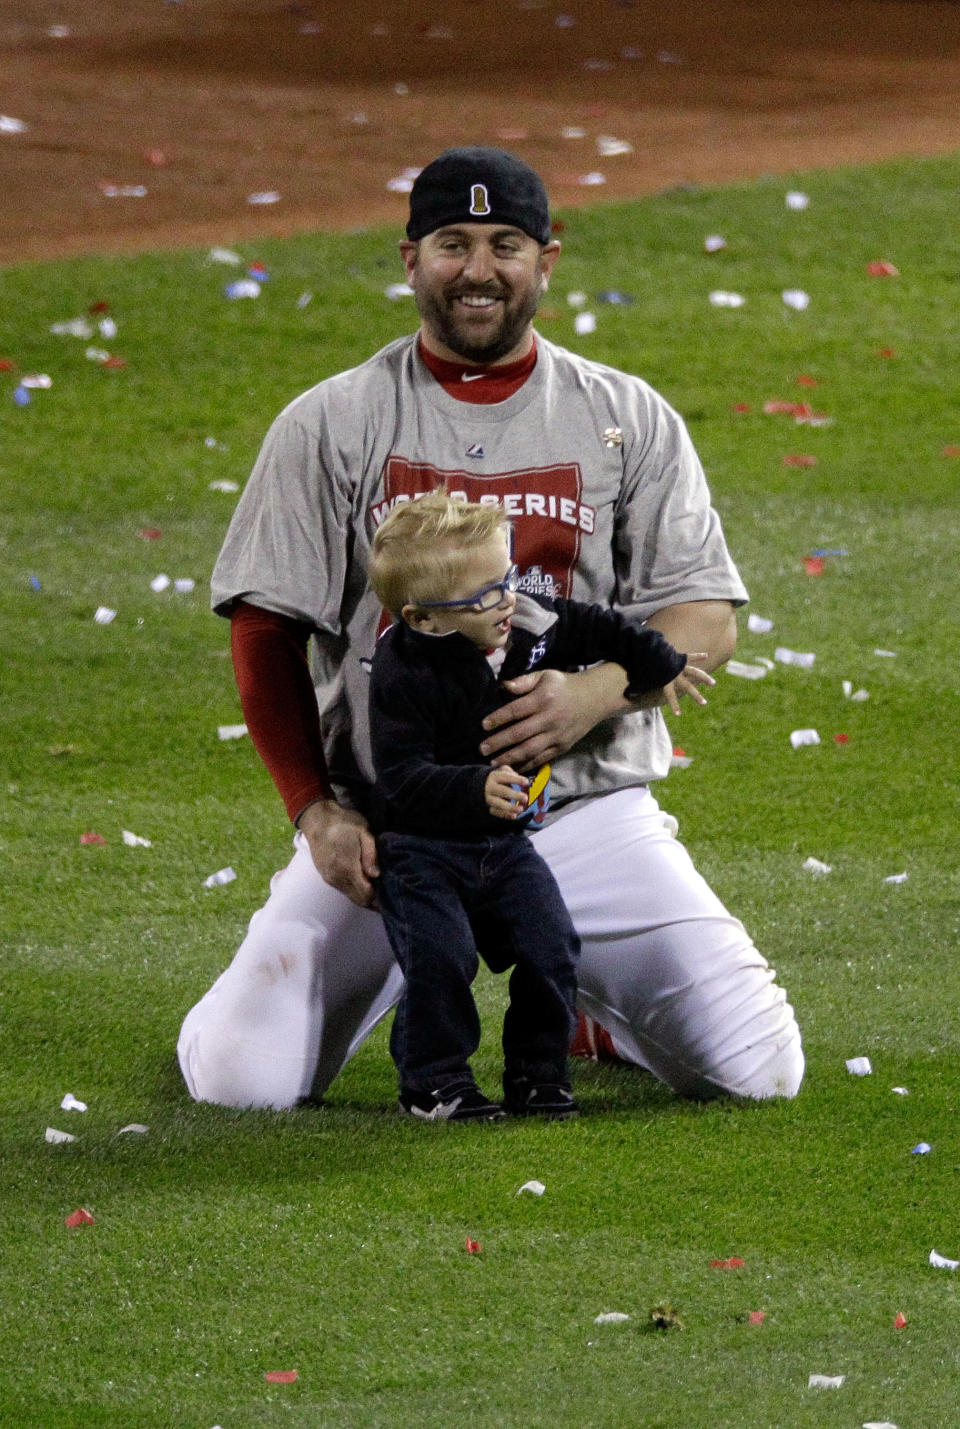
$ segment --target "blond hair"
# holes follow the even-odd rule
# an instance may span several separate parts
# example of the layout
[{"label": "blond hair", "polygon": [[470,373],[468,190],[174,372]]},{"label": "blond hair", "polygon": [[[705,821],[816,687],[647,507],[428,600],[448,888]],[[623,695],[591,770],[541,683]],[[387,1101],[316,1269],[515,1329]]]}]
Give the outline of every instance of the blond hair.
[{"label": "blond hair", "polygon": [[395,505],[375,532],[368,568],[370,584],[386,609],[397,618],[405,605],[450,598],[462,569],[465,555],[473,548],[510,529],[508,519],[503,507],[453,499],[442,487],[422,497]]}]

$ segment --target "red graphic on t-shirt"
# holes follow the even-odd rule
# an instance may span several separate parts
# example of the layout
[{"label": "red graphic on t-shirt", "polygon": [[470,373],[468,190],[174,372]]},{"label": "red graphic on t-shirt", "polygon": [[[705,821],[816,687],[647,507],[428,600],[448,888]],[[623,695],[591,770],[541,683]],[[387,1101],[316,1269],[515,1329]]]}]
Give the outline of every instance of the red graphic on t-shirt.
[{"label": "red graphic on t-shirt", "polygon": [[520,589],[532,594],[570,598],[573,572],[579,556],[582,535],[594,531],[596,509],[582,502],[582,474],[576,463],[482,475],[462,470],[446,471],[427,463],[415,463],[394,455],[384,466],[384,497],[370,507],[374,525],[378,526],[396,503],[415,499],[443,484],[453,498],[504,507],[511,521],[513,534],[513,558],[520,572]]}]

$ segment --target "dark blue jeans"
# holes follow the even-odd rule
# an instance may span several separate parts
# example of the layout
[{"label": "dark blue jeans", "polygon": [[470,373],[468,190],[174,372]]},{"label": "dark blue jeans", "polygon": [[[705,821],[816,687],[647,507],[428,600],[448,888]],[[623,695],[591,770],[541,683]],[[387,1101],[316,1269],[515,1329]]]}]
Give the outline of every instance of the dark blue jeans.
[{"label": "dark blue jeans", "polygon": [[402,1087],[431,1088],[471,1074],[468,1064],[480,1041],[480,1022],[471,989],[482,956],[495,973],[513,967],[509,984],[510,1002],[503,1023],[503,1046],[507,1078],[527,1075],[538,1081],[566,1080],[568,1047],[575,1023],[576,968],[581,946],[551,871],[525,835],[513,833],[461,841],[387,832],[378,839],[379,864],[378,900],[394,954],[405,975],[405,987],[395,1017],[390,1045]]}]

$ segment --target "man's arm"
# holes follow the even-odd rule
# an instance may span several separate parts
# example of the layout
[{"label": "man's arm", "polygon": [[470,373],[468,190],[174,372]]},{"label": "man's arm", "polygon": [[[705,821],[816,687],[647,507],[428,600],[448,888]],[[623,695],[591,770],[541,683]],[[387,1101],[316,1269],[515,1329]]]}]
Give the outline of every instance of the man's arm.
[{"label": "man's arm", "polygon": [[289,813],[306,837],[320,877],[361,906],[370,906],[373,899],[372,879],[377,876],[375,843],[361,815],[340,807],[334,799],[327,776],[316,697],[306,658],[310,626],[241,600],[231,616],[231,651],[243,712],[252,740],[280,792]]},{"label": "man's arm", "polygon": [[[549,670],[523,675],[505,684],[518,697],[486,718],[483,726],[491,735],[481,746],[481,754],[495,756],[493,763],[529,770],[567,751],[601,720],[632,709],[655,707],[665,702],[662,689],[654,690],[634,702],[623,697],[628,673],[618,664],[610,663],[572,674]],[[736,643],[735,607],[728,600],[686,602],[662,609],[649,618],[646,624],[661,631],[676,649],[707,652],[707,658],[698,662],[708,673],[731,657]]]}]

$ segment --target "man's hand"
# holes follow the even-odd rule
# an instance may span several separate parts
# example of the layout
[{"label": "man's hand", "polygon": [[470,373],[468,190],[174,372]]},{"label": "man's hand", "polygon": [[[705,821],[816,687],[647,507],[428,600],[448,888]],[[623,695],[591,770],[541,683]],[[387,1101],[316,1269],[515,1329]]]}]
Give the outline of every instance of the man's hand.
[{"label": "man's hand", "polygon": [[708,652],[696,652],[688,657],[686,666],[675,679],[663,687],[663,695],[672,712],[679,717],[680,711],[680,700],[685,694],[701,705],[706,705],[707,701],[698,688],[699,685],[714,686],[716,682],[706,671],[691,663],[691,661],[705,661],[708,657]]},{"label": "man's hand", "polygon": [[527,791],[531,782],[507,765],[492,770],[485,783],[484,790],[485,799],[490,811],[494,816],[509,820],[517,819],[526,809],[528,805]]},{"label": "man's hand", "polygon": [[608,664],[571,674],[551,669],[529,673],[504,682],[504,687],[518,697],[489,715],[483,722],[483,728],[491,734],[480,746],[481,755],[494,755],[493,766],[533,770],[568,750],[601,720],[616,712],[632,708],[621,694],[627,683],[626,672],[617,664]]},{"label": "man's hand", "polygon": [[307,839],[315,866],[325,882],[343,893],[360,907],[369,908],[375,904],[375,894],[372,881],[379,875],[375,841],[364,818],[354,811],[342,808],[334,800],[320,800],[308,806],[300,817],[299,827]]}]

